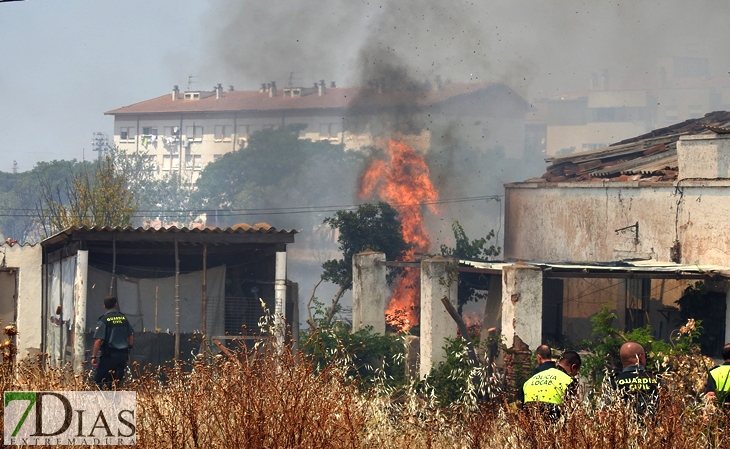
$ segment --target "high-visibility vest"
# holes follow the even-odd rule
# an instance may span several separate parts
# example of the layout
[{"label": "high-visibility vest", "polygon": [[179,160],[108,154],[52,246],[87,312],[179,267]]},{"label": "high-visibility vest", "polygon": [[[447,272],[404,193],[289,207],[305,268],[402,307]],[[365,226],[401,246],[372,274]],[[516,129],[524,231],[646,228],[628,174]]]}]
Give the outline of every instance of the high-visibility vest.
[{"label": "high-visibility vest", "polygon": [[541,402],[559,405],[563,402],[564,397],[569,385],[575,380],[563,371],[556,368],[552,368],[538,373],[533,376],[524,383],[523,388],[525,403],[530,402]]},{"label": "high-visibility vest", "polygon": [[730,365],[722,365],[709,371],[715,383],[716,391],[723,392],[730,392]]}]

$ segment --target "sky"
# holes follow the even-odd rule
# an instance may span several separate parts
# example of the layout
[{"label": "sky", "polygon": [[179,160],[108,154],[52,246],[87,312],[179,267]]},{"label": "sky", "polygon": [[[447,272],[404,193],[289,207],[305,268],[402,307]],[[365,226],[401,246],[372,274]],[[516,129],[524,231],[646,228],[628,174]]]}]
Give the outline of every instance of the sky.
[{"label": "sky", "polygon": [[694,56],[709,57],[712,74],[721,75],[730,72],[730,53],[724,48],[730,34],[730,8],[718,0],[614,2],[495,0],[486,1],[336,0],[124,0],[27,0],[0,4],[0,156],[0,171],[25,171],[41,160],[94,158],[91,143],[93,132],[113,133],[113,120],[103,112],[169,93],[174,85],[195,90],[211,90],[216,83],[241,89],[255,89],[263,82],[308,85],[321,79],[341,85],[357,85],[373,74],[371,69],[379,61],[392,60],[413,78],[503,82],[530,101],[588,87],[591,73],[609,70],[612,81],[652,75],[658,56]]}]

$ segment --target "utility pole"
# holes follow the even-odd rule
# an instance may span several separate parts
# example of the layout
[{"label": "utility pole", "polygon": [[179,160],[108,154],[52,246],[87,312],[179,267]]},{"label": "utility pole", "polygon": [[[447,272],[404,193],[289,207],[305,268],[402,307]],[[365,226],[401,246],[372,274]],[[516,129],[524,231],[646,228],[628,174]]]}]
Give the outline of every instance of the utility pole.
[{"label": "utility pole", "polygon": [[13,165],[12,172],[13,174],[17,174],[18,170],[18,164],[16,160],[13,160]]},{"label": "utility pole", "polygon": [[108,149],[109,145],[108,137],[106,133],[100,132],[93,132],[92,135],[92,150],[98,152],[98,160],[102,160],[102,153],[106,153]]}]

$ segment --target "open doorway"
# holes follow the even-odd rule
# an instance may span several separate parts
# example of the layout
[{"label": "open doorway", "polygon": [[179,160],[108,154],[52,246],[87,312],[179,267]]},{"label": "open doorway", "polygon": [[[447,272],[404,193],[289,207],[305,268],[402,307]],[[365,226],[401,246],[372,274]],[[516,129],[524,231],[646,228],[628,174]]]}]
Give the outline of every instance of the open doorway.
[{"label": "open doorway", "polygon": [[[13,269],[2,269],[0,272],[0,326],[4,327],[10,324],[16,323],[17,315],[17,271]],[[13,340],[13,345],[17,344],[17,342]]]}]

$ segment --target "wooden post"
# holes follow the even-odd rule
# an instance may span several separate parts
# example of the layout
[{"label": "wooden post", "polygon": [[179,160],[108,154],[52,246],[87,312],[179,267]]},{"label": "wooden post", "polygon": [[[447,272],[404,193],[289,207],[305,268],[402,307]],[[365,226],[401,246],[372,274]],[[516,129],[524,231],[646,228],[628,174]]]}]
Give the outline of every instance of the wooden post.
[{"label": "wooden post", "polygon": [[178,242],[177,236],[174,240],[175,270],[175,350],[174,359],[177,360],[179,356],[180,348],[180,307],[179,284],[179,265]]},{"label": "wooden post", "polygon": [[207,260],[207,244],[203,244],[203,262],[202,285],[202,328],[201,326],[202,333],[201,352],[206,350],[207,328]]}]

